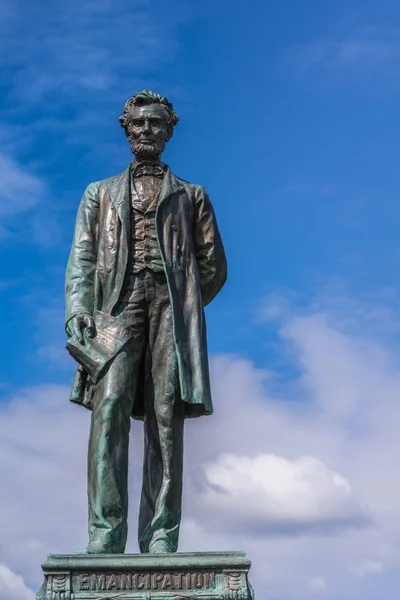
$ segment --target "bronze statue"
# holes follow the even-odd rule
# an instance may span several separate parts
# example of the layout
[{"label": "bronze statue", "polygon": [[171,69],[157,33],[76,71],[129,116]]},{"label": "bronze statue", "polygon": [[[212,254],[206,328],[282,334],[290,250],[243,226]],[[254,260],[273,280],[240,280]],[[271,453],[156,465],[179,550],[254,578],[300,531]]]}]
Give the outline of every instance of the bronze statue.
[{"label": "bronze statue", "polygon": [[212,414],[204,308],[221,290],[227,275],[226,259],[212,205],[204,188],[177,178],[161,160],[165,144],[171,137],[178,118],[168,100],[146,89],[130,98],[126,103],[120,119],[135,158],[122,174],[88,185],[80,204],[66,276],[66,330],[69,337],[67,347],[79,363],[70,399],[92,410],[88,458],[89,543],[81,553],[123,553],[126,545],[128,496],[127,485],[130,417],[144,420],[145,447],[139,523],[140,552],[169,553],[177,551],[181,511],[184,418]]}]

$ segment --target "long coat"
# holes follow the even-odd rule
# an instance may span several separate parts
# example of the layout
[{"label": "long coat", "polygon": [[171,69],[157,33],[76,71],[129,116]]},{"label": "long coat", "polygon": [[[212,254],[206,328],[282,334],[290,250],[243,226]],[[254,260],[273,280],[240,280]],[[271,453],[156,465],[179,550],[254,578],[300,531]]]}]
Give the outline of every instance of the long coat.
[{"label": "long coat", "polygon": [[[173,332],[178,364],[180,392],[188,417],[212,413],[204,308],[218,293],[226,281],[227,267],[225,254],[212,205],[204,188],[179,179],[167,168],[164,176],[156,214],[156,233],[168,286],[173,316]],[[66,322],[79,313],[93,314],[95,308],[110,315],[119,298],[128,264],[130,235],[131,165],[121,175],[90,184],[83,195],[77,217],[73,242],[66,273]],[[79,365],[73,384],[70,400],[91,409],[95,386],[83,368]],[[139,378],[131,416],[141,419],[144,415],[144,374],[142,369]]]}]

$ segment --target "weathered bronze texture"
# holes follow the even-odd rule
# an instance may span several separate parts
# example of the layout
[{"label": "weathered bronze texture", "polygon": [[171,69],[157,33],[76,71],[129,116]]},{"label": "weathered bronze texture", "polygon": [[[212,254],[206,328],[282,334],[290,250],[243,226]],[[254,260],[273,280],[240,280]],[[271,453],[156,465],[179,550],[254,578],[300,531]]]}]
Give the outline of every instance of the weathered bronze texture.
[{"label": "weathered bronze texture", "polygon": [[194,600],[254,600],[253,590],[248,581],[250,562],[243,552],[210,552],[152,556],[137,554],[90,556],[64,555],[50,555],[42,566],[45,578],[43,585],[37,596],[37,600],[110,600],[114,599],[133,600],[151,599],[156,600],[175,600],[179,599]]},{"label": "weathered bronze texture", "polygon": [[141,552],[168,553],[177,551],[181,511],[184,418],[212,414],[204,308],[219,292],[226,281],[227,271],[226,259],[214,212],[207,193],[202,186],[191,184],[175,176],[160,159],[166,143],[171,137],[178,118],[169,101],[146,89],[127,101],[120,119],[135,158],[122,174],[89,185],[81,199],[66,276],[66,329],[69,339],[67,347],[79,364],[70,399],[92,410],[88,460],[89,542],[81,554],[124,553],[126,544],[128,499],[127,481],[130,417],[144,420],[145,444],[142,491],[139,521],[139,544]]}]

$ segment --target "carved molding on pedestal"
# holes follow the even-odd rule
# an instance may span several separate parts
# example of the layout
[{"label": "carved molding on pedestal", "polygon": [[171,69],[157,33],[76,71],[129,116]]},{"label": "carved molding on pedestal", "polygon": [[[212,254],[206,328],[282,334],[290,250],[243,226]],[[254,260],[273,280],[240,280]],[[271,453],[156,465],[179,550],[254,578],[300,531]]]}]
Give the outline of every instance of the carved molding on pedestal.
[{"label": "carved molding on pedestal", "polygon": [[42,567],[44,572],[45,580],[37,596],[37,600],[220,600],[254,600],[254,595],[247,576],[251,563],[242,552],[219,553],[156,555],[50,555]]},{"label": "carved molding on pedestal", "polygon": [[69,571],[56,572],[50,571],[45,574],[45,583],[41,590],[42,593],[44,593],[43,598],[45,600],[75,600],[74,594],[71,588],[71,575]]}]

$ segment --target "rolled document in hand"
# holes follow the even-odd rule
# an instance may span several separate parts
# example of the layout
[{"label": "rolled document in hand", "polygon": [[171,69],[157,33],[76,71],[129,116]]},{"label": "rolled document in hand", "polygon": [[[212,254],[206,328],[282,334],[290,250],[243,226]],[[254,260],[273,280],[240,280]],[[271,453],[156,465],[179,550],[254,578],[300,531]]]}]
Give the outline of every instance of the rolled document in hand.
[{"label": "rolled document in hand", "polygon": [[113,359],[132,336],[132,331],[128,328],[116,318],[100,311],[95,311],[93,316],[95,323],[95,334],[93,338],[84,334],[82,343],[74,337],[70,338],[66,343],[66,347],[71,356],[85,369],[94,383],[96,384],[99,380],[108,363]]}]

